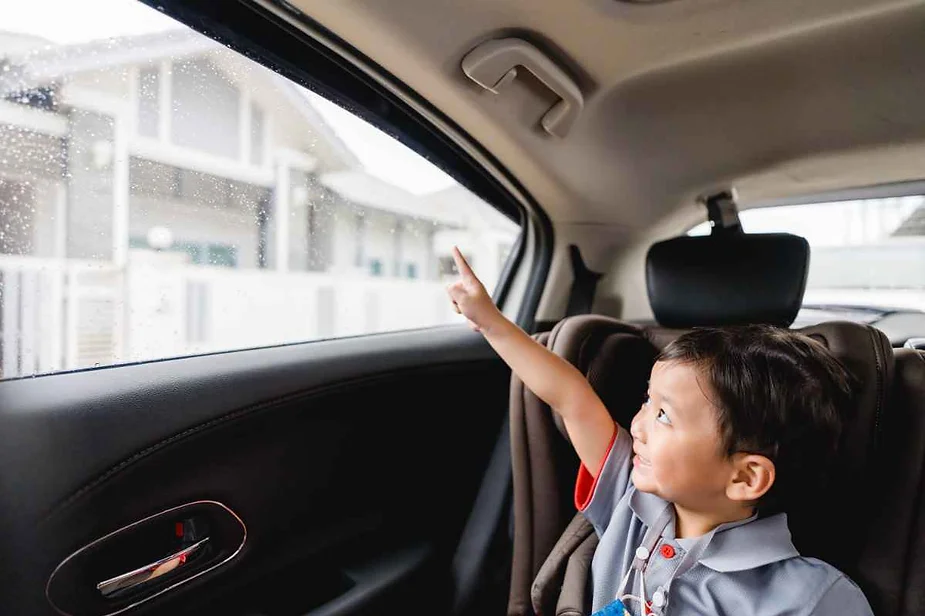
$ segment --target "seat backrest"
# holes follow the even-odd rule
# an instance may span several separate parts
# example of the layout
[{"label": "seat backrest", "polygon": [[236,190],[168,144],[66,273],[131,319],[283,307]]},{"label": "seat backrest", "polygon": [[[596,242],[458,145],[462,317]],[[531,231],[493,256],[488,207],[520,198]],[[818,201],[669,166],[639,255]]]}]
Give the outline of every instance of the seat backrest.
[{"label": "seat backrest", "polygon": [[[569,522],[575,515],[573,489],[579,461],[570,445],[560,419],[514,375],[512,379],[510,404],[511,448],[513,475],[513,555],[508,614],[515,616],[532,615],[531,592],[534,579]],[[537,334],[536,339],[580,368],[618,421],[627,422],[638,409],[645,393],[647,380],[656,351],[640,329],[608,317],[581,314],[559,322],[551,332]],[[619,380],[611,378],[617,371],[624,376]]]},{"label": "seat backrest", "polygon": [[[647,337],[660,349],[688,328],[704,325],[720,326],[754,322],[789,327],[801,307],[808,272],[809,248],[804,239],[788,234],[738,234],[713,237],[679,237],[655,244],[649,251],[646,266],[648,296],[658,325],[644,327]],[[824,559],[855,578],[864,576],[859,569],[863,547],[859,541],[845,541],[845,537],[869,529],[877,504],[857,507],[857,481],[876,478],[874,459],[879,446],[893,375],[893,361],[890,341],[881,331],[866,325],[845,321],[824,323],[796,330],[822,343],[855,378],[854,407],[845,411],[841,449],[831,477],[823,491],[799,495],[787,504],[788,519],[795,545],[803,554]]]},{"label": "seat backrest", "polygon": [[911,349],[896,349],[894,353],[894,376],[888,412],[884,414],[875,472],[875,483],[859,486],[859,490],[871,492],[867,501],[877,500],[882,504],[876,508],[876,517],[864,539],[858,565],[859,582],[865,590],[875,613],[879,615],[913,616],[925,613],[925,508],[921,499],[925,493],[925,353]]},{"label": "seat backrest", "polygon": [[[656,258],[647,262],[647,283],[656,318],[676,326],[671,328],[660,325],[636,326],[606,317],[587,315],[566,318],[541,337],[546,346],[581,369],[618,422],[627,426],[642,402],[654,357],[666,344],[691,327],[750,322],[765,322],[788,326],[800,308],[808,258],[804,243],[789,236],[758,236],[758,251],[745,235],[733,244],[746,259],[714,249],[713,238],[684,238],[679,242],[653,247]],[[882,580],[862,567],[865,541],[845,541],[845,536],[865,535],[877,513],[877,506],[857,507],[857,480],[871,477],[871,462],[879,440],[892,377],[892,358],[888,339],[877,330],[866,325],[844,322],[823,324],[799,330],[825,344],[855,377],[858,384],[855,408],[847,410],[843,449],[836,476],[823,494],[809,494],[789,512],[795,543],[805,554],[818,556],[838,566],[858,581],[865,591],[877,596]],[[554,563],[546,560],[556,542],[564,543],[563,531],[576,514],[572,496],[578,461],[567,442],[561,420],[514,377],[511,394],[512,450],[514,469],[514,556],[508,614],[516,616],[557,610],[556,592],[533,587],[534,580],[545,585],[561,584],[568,567],[568,555],[557,550]],[[791,264],[790,273],[773,272],[775,293],[747,293],[755,281],[749,274],[749,258],[760,272],[784,254]],[[675,278],[677,263],[697,264],[687,270],[684,284],[667,285],[661,274]],[[669,306],[671,317],[661,314]],[[832,517],[833,505],[840,514]],[[540,603],[531,603],[531,593]],[[712,294],[700,293],[706,287]]]},{"label": "seat backrest", "polygon": [[795,545],[803,555],[817,557],[834,565],[854,579],[869,594],[877,592],[875,586],[867,582],[859,566],[864,548],[864,541],[845,541],[846,537],[869,533],[883,503],[877,502],[858,507],[858,485],[876,485],[876,458],[882,450],[884,424],[891,395],[894,367],[891,345],[886,335],[871,326],[849,322],[829,322],[795,330],[821,342],[855,379],[853,408],[846,410],[840,449],[834,468],[824,490],[816,494],[801,494],[795,502],[788,503],[788,519]]}]

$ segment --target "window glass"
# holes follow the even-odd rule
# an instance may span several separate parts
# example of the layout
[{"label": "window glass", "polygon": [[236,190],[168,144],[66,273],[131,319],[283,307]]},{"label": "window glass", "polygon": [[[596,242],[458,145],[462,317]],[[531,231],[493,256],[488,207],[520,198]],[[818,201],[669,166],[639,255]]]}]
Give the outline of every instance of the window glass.
[{"label": "window glass", "polygon": [[[823,320],[842,319],[876,323],[888,314],[900,311],[925,311],[925,196],[899,197],[746,209],[739,213],[743,229],[751,233],[788,232],[805,237],[811,246],[810,267],[802,310],[795,325],[799,326]],[[690,231],[690,235],[705,235],[710,233],[709,223],[702,223]]]},{"label": "window glass", "polygon": [[171,142],[185,149],[198,150],[229,158],[238,158],[240,151],[240,130],[239,126],[241,101],[242,97],[233,73],[223,66],[219,54],[209,54],[204,56],[179,59],[173,62],[170,76],[171,84],[171,96],[169,100],[171,121]]},{"label": "window glass", "polygon": [[138,117],[138,133],[143,136],[158,137],[160,118],[160,72],[159,67],[140,67],[138,73]]},{"label": "window glass", "polygon": [[520,227],[408,148],[346,111],[134,0],[40,0],[0,11],[5,30],[0,33],[0,183],[0,377],[5,378],[177,356],[461,322],[445,298],[445,285],[453,274],[451,248],[459,244],[489,288],[494,288]]},{"label": "window glass", "polygon": [[250,127],[250,140],[249,144],[250,150],[250,160],[252,164],[261,165],[264,163],[264,141],[265,137],[264,118],[262,110],[256,105],[252,104],[251,108]]}]

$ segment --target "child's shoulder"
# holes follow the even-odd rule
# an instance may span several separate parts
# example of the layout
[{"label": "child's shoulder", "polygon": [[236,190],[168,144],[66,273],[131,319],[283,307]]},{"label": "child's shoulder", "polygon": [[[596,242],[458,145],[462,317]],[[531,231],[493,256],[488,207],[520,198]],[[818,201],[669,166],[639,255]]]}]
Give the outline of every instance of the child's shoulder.
[{"label": "child's shoulder", "polygon": [[776,592],[802,596],[807,605],[816,606],[810,613],[823,615],[831,613],[856,614],[872,614],[868,602],[862,591],[851,578],[834,566],[817,558],[801,556],[794,557],[774,563],[768,570],[768,584]]}]

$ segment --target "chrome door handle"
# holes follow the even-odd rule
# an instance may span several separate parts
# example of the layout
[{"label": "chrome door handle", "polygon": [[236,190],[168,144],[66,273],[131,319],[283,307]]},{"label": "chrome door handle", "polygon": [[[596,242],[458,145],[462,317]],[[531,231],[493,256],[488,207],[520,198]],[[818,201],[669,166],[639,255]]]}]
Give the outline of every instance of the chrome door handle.
[{"label": "chrome door handle", "polygon": [[182,566],[208,542],[210,538],[206,537],[176,553],[144,566],[101,582],[96,586],[104,597],[108,598],[120,591],[140,586]]}]

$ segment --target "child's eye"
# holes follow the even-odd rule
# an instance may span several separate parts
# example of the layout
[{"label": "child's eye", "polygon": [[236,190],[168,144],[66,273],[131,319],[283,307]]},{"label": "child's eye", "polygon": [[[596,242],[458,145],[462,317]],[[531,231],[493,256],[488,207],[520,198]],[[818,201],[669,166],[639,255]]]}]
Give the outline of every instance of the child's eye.
[{"label": "child's eye", "polygon": [[671,425],[671,421],[663,409],[659,409],[656,415],[656,420],[662,423],[666,424]]}]

